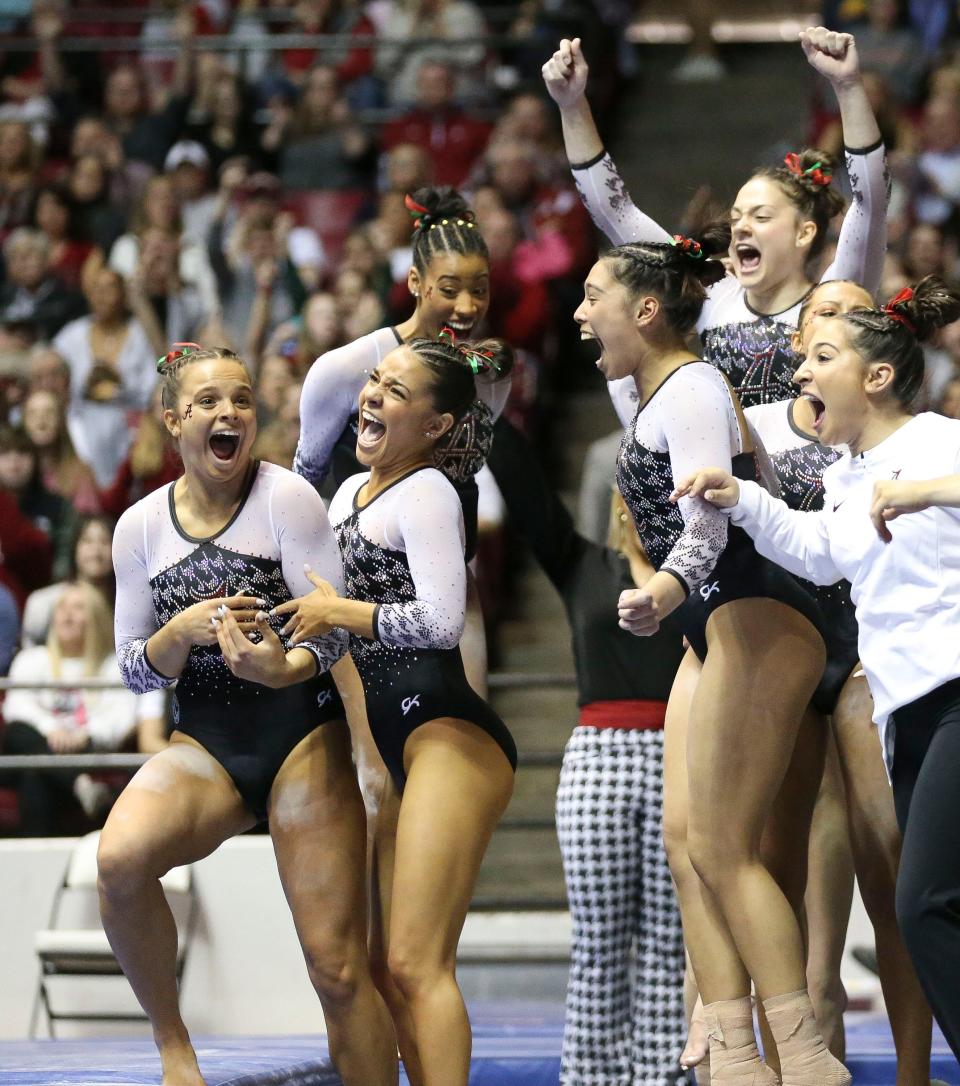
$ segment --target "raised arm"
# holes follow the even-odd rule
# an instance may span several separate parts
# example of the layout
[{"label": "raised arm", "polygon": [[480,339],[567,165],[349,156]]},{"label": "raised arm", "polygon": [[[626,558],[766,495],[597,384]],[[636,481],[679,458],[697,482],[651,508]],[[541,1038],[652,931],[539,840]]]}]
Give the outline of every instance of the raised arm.
[{"label": "raised arm", "polygon": [[652,219],[637,208],[631,199],[611,157],[604,150],[585,92],[588,73],[579,38],[562,40],[557,50],[541,69],[548,92],[560,108],[565,149],[581,199],[599,230],[614,244],[636,241],[668,241],[670,235]]},{"label": "raised arm", "polygon": [[329,471],[334,448],[357,406],[359,393],[378,360],[364,347],[369,336],[321,355],[313,364],[304,382],[300,405],[301,429],[293,466],[295,472],[316,486],[323,482]]},{"label": "raised arm", "polygon": [[546,478],[530,443],[510,422],[502,418],[496,424],[494,441],[486,462],[503,496],[512,525],[526,541],[552,583],[559,588],[575,575],[574,560],[576,551],[585,544],[575,531],[573,519]]},{"label": "raised arm", "polygon": [[821,27],[813,27],[801,32],[801,42],[810,65],[831,83],[840,110],[847,170],[853,197],[843,221],[834,262],[823,276],[823,280],[849,279],[860,284],[873,294],[879,287],[887,238],[887,209],[890,185],[885,152],[879,128],[864,87],[854,38],[850,35],[833,32]]}]

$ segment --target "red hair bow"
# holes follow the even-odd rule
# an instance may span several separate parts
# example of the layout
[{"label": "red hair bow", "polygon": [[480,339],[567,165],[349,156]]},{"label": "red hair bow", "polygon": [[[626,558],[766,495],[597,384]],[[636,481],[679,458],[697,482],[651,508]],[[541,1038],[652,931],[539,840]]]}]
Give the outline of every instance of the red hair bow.
[{"label": "red hair bow", "polygon": [[917,335],[917,329],[913,322],[896,308],[901,304],[912,300],[914,296],[914,289],[906,287],[882,306],[882,311],[888,315],[891,319],[903,325],[913,334]]},{"label": "red hair bow", "polygon": [[801,166],[800,156],[794,152],[789,152],[784,159],[784,163],[788,171],[798,178],[807,177],[817,185],[823,187],[829,185],[832,181],[832,171],[823,167],[821,162],[817,162],[812,166],[805,169]]},{"label": "red hair bow", "polygon": [[422,218],[429,215],[429,209],[415,201],[408,193],[404,198],[405,207],[414,219],[414,226],[419,228]]},{"label": "red hair bow", "polygon": [[700,243],[695,240],[679,234],[674,234],[670,242],[685,254],[694,258],[702,258],[704,255]]}]

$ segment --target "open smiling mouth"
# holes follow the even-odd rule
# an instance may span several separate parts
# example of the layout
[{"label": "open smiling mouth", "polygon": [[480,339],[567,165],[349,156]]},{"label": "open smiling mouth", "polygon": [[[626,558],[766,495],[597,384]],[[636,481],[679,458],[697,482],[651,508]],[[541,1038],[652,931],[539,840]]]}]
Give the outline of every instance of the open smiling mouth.
[{"label": "open smiling mouth", "polygon": [[738,243],[735,248],[737,258],[741,271],[749,273],[755,271],[759,268],[761,260],[761,253],[757,248],[747,243]]},{"label": "open smiling mouth", "polygon": [[380,419],[364,408],[360,413],[357,445],[363,448],[370,448],[376,446],[382,439],[386,431],[386,427]]},{"label": "open smiling mouth", "polygon": [[595,364],[599,367],[603,352],[603,344],[599,337],[589,330],[581,326],[580,333],[580,338],[582,343],[594,345],[596,357]]},{"label": "open smiling mouth", "polygon": [[218,431],[210,436],[209,442],[210,448],[218,460],[227,461],[233,458],[239,447],[240,441],[239,431]]}]

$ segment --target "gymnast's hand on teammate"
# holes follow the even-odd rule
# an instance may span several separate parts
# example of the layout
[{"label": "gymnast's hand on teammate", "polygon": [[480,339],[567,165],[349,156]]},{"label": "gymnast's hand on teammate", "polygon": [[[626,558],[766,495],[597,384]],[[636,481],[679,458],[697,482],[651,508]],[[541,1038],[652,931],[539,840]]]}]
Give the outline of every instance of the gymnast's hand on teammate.
[{"label": "gymnast's hand on teammate", "polygon": [[578,103],[584,97],[588,74],[588,66],[582,52],[580,38],[561,40],[559,47],[553,55],[542,67],[542,75],[549,94],[561,109],[566,109]]},{"label": "gymnast's hand on teammate", "polygon": [[218,637],[214,620],[222,608],[226,608],[236,621],[241,631],[248,632],[257,628],[255,618],[258,609],[263,609],[266,605],[264,600],[248,596],[234,596],[204,600],[180,612],[171,622],[176,624],[178,636],[185,645],[212,645],[217,643]]},{"label": "gymnast's hand on teammate", "polygon": [[660,624],[659,605],[647,589],[633,589],[621,592],[618,603],[619,626],[637,636],[650,636],[658,632]]},{"label": "gymnast's hand on teammate", "polygon": [[291,647],[308,638],[329,633],[333,625],[328,621],[330,605],[339,598],[332,585],[315,574],[310,568],[306,566],[305,573],[314,586],[314,591],[305,596],[291,600],[274,608],[270,615],[291,615],[282,632],[289,637],[288,643]]},{"label": "gymnast's hand on teammate", "polygon": [[686,496],[701,498],[720,508],[729,508],[735,506],[739,500],[740,494],[739,481],[728,472],[719,468],[703,469],[681,481],[668,498],[673,503]]},{"label": "gymnast's hand on teammate", "polygon": [[835,85],[860,81],[860,72],[859,61],[853,36],[846,33],[835,32],[823,27],[810,27],[800,32],[801,44],[808,61],[813,68]]}]

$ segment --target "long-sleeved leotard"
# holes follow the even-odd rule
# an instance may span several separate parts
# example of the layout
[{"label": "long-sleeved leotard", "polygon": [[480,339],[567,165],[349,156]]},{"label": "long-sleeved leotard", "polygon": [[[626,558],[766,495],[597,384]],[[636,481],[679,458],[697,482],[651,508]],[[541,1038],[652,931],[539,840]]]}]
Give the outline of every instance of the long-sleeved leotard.
[{"label": "long-sleeved leotard", "polygon": [[[403,343],[394,327],[376,330],[351,343],[320,356],[307,374],[301,395],[300,411],[301,429],[293,467],[295,471],[318,487],[332,469],[338,486],[362,469],[356,459],[358,397],[370,375],[388,354]],[[451,460],[448,473],[461,499],[464,508],[467,559],[473,558],[476,544],[477,494],[475,480],[458,476],[459,465]],[[476,378],[477,397],[489,410],[491,417],[481,419],[482,424],[490,426],[503,410],[510,390],[510,381],[492,379],[486,374]]]},{"label": "long-sleeved leotard", "polygon": [[362,682],[371,732],[390,774],[401,791],[405,780],[403,753],[407,738],[418,725],[445,716],[469,721],[491,734],[515,767],[516,750],[506,726],[466,682],[459,646],[466,616],[466,577],[462,512],[459,496],[448,479],[434,468],[420,468],[403,477],[361,507],[356,495],[369,477],[368,472],[351,477],[340,487],[329,508],[342,556],[347,598],[376,603],[372,639],[351,634],[350,650]]},{"label": "long-sleeved leotard", "polygon": [[[318,676],[306,682],[276,690],[238,678],[227,668],[218,645],[193,647],[179,678],[164,676],[153,667],[146,648],[149,638],[179,613],[206,599],[248,594],[265,601],[265,611],[313,589],[304,571],[305,563],[339,589],[343,582],[339,551],[321,499],[305,481],[285,469],[265,463],[253,463],[247,490],[232,520],[215,536],[204,540],[191,537],[180,527],[173,498],[174,483],[153,492],[128,510],[118,522],[113,544],[117,586],[115,625],[117,652],[125,684],[137,693],[177,683],[174,704],[175,728],[202,744],[227,769],[245,802],[263,819],[270,787],[282,762],[297,743],[322,722],[343,713],[327,671],[347,650],[347,635],[340,629],[302,643],[317,659]],[[271,622],[278,633],[283,619]]]},{"label": "long-sleeved leotard", "polygon": [[[727,374],[744,407],[790,399],[797,393],[792,381],[796,360],[789,341],[798,321],[801,299],[780,314],[758,314],[749,308],[745,290],[733,275],[710,287],[697,327],[701,337],[705,359]],[[853,198],[843,221],[835,259],[820,281],[848,279],[861,284],[872,294],[878,289],[886,242],[886,213],[889,185],[884,146],[880,143],[870,148],[846,151],[846,162]],[[633,203],[610,155],[604,152],[591,162],[573,166],[573,175],[582,199],[598,228],[614,245],[635,241],[666,242],[671,236]]]},{"label": "long-sleeved leotard", "polygon": [[[869,518],[874,483],[885,479],[918,480],[960,473],[960,422],[927,412],[912,419],[874,448],[855,457],[845,454],[824,472],[824,506],[821,512],[796,512],[756,487],[745,484],[730,519],[753,536],[758,550],[794,573],[822,585],[847,578],[859,625],[859,653],[874,700],[874,720],[883,727],[891,713],[960,675],[960,509],[935,507],[898,518],[891,525],[892,543],[883,543]],[[890,754],[889,737],[884,749]]]},{"label": "long-sleeved leotard", "polygon": [[708,363],[694,360],[673,371],[640,409],[625,431],[617,463],[617,485],[631,511],[644,549],[655,568],[673,574],[689,594],[679,613],[684,632],[700,659],[706,657],[706,622],[717,607],[737,599],[759,597],[777,599],[798,610],[819,628],[820,616],[814,600],[797,582],[759,556],[745,533],[721,525],[722,513],[698,498],[670,502],[670,495],[679,483],[706,463],[720,465],[742,479],[758,478],[756,454],[744,451],[743,438],[732,394],[724,376]]}]

